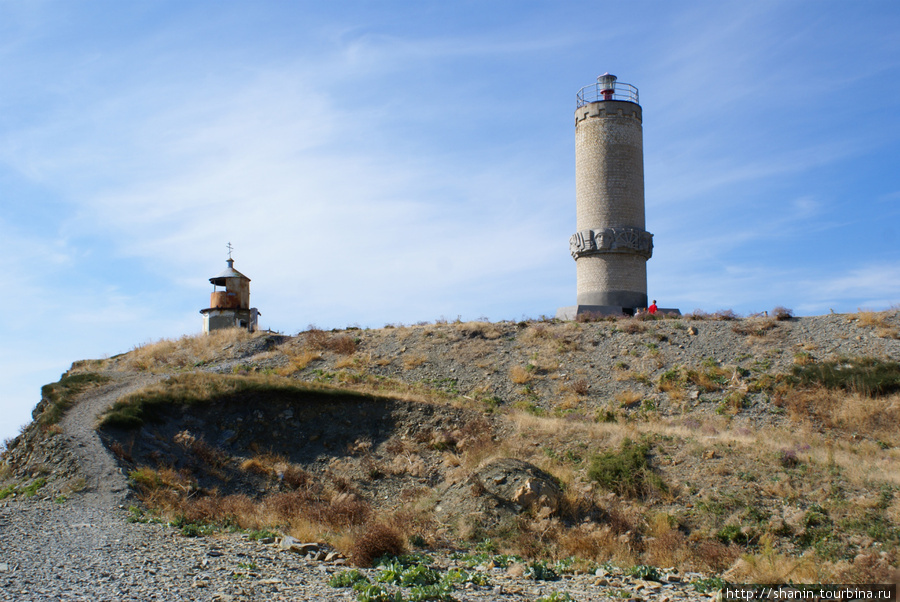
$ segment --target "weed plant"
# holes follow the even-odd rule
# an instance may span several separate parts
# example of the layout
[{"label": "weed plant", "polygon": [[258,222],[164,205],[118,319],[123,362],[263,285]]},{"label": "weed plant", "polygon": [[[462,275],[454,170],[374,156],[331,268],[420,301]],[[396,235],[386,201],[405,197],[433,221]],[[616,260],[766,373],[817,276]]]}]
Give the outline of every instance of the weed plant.
[{"label": "weed plant", "polygon": [[618,494],[633,497],[644,497],[660,492],[666,491],[666,485],[658,475],[652,471],[649,461],[649,443],[635,443],[629,438],[625,438],[622,442],[619,450],[606,452],[597,456],[592,460],[588,473],[589,478],[595,481],[601,486]]}]

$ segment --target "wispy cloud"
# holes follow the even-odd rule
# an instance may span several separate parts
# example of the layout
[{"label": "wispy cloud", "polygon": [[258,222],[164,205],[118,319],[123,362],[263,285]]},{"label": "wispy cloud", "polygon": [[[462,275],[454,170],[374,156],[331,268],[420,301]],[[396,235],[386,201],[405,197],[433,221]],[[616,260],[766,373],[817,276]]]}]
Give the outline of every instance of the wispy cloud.
[{"label": "wispy cloud", "polygon": [[[608,7],[603,25],[562,5],[536,7],[511,2],[453,4],[203,3],[0,3],[0,244],[7,284],[22,298],[21,321],[2,326],[23,351],[22,370],[40,370],[46,358],[63,365],[77,357],[120,351],[144,340],[198,330],[212,275],[221,269],[226,241],[235,244],[237,265],[253,279],[253,298],[265,325],[290,331],[312,322],[327,326],[488,315],[497,319],[547,313],[574,300],[574,266],[565,243],[575,225],[571,107],[575,90],[606,69],[641,87],[644,114],[648,228],[657,236],[656,256],[649,263],[651,293],[669,306],[760,310],[779,303],[810,312],[894,299],[900,255],[886,233],[897,192],[896,170],[880,167],[897,147],[900,61],[896,33],[900,18],[887,2],[856,11],[787,2],[639,4]],[[853,103],[845,102],[835,81],[851,90]],[[877,226],[864,220],[877,205]],[[47,355],[46,340],[59,341]]]}]

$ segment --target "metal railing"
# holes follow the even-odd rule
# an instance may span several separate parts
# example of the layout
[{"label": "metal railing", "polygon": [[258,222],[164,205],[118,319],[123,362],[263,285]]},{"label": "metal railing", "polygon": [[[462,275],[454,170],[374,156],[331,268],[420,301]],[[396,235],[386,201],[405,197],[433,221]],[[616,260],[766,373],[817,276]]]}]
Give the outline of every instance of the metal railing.
[{"label": "metal railing", "polygon": [[577,109],[590,103],[607,100],[626,101],[639,104],[639,98],[638,89],[633,85],[617,81],[613,85],[613,91],[604,90],[604,87],[599,83],[591,84],[580,89],[577,94]]}]

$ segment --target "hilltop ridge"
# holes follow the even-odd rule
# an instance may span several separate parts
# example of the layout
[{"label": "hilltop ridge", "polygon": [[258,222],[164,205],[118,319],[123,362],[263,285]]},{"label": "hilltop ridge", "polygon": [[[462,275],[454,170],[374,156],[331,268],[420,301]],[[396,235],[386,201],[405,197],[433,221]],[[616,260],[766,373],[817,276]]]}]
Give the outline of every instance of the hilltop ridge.
[{"label": "hilltop ridge", "polygon": [[[900,413],[900,315],[892,311],[796,318],[790,316],[738,318],[728,313],[657,319],[440,323],[370,329],[308,330],[293,336],[232,331],[145,345],[111,359],[77,361],[60,382],[46,387],[33,424],[7,446],[2,465],[5,497],[71,498],[104,488],[84,449],[73,445],[72,422],[99,415],[101,439],[130,480],[104,489],[114,496],[136,496],[141,517],[159,516],[203,529],[223,523],[317,540],[353,560],[356,544],[373,524],[387,524],[408,543],[435,550],[478,545],[528,558],[680,568],[744,581],[891,578],[900,542],[900,477],[896,439]],[[531,498],[491,488],[492,479],[517,479],[540,492]],[[522,473],[504,457],[528,463]]]}]

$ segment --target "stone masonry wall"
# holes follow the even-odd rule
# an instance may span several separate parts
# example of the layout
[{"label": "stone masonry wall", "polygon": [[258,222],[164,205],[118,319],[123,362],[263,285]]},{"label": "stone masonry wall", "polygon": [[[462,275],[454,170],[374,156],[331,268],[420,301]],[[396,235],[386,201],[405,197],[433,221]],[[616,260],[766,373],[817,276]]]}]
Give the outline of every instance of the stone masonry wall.
[{"label": "stone masonry wall", "polygon": [[614,101],[591,103],[576,112],[576,202],[577,220],[576,230],[599,229],[610,227],[630,226],[642,229],[645,227],[642,131],[640,107],[634,103]]},{"label": "stone masonry wall", "polygon": [[630,307],[647,307],[647,292],[646,259],[640,256],[631,254],[604,254],[582,257],[576,262],[577,282],[577,305],[594,305]]},{"label": "stone masonry wall", "polygon": [[[645,229],[643,161],[641,107],[632,102],[604,101],[587,104],[576,111],[576,193],[577,231],[621,227]],[[646,258],[628,253],[606,253],[580,257],[576,261],[578,303],[592,305],[621,305],[625,307],[646,306]]]}]

